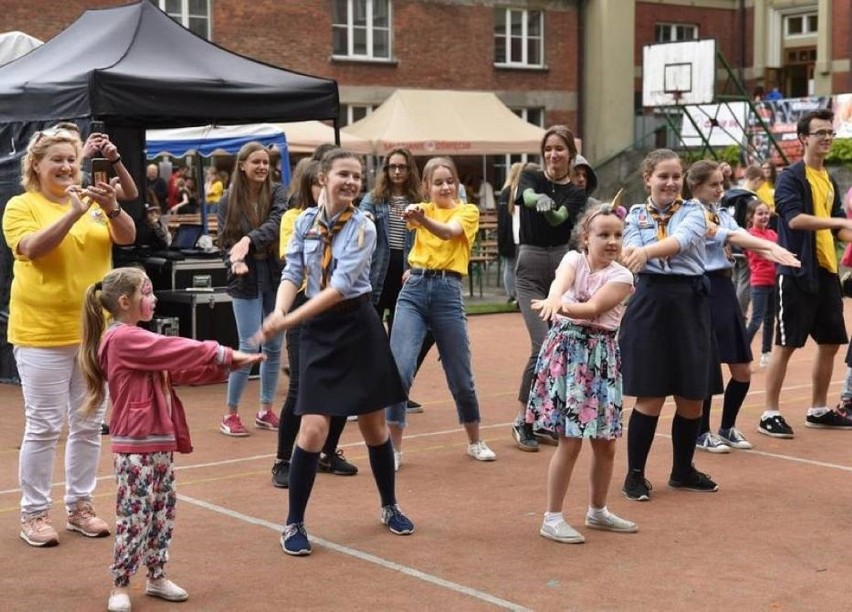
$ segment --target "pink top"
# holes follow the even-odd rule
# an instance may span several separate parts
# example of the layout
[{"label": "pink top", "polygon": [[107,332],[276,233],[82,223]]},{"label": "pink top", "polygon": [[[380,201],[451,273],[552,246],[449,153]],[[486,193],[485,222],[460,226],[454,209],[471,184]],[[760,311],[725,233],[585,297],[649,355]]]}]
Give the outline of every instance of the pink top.
[{"label": "pink top", "polygon": [[201,342],[180,337],[163,336],[132,325],[114,324],[104,334],[99,347],[99,363],[107,379],[113,409],[109,427],[113,453],[192,452],[191,441],[183,407],[173,388],[173,384],[192,384],[224,381],[227,377],[234,350],[212,341]]},{"label": "pink top", "polygon": [[[574,269],[574,283],[562,296],[561,301],[566,304],[587,302],[600,289],[606,284],[611,282],[624,283],[634,286],[634,275],[626,268],[620,264],[615,262],[610,263],[607,267],[595,272],[591,271],[587,256],[577,251],[569,251],[563,258],[558,267],[568,266]],[[578,325],[591,326],[609,330],[618,330],[625,306],[621,303],[593,319],[569,319]]]},{"label": "pink top", "polygon": [[[775,264],[762,256],[749,250],[746,251],[750,270],[750,285],[759,287],[774,286],[776,273]],[[762,230],[753,226],[747,230],[752,235],[773,242],[777,242],[777,236],[776,232],[768,228]]]}]

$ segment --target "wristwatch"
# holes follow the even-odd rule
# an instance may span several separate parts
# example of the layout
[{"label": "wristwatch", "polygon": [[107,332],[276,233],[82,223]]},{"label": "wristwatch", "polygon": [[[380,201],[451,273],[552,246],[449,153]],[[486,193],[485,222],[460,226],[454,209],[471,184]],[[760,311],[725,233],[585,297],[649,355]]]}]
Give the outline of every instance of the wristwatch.
[{"label": "wristwatch", "polygon": [[113,219],[117,217],[121,214],[122,210],[121,206],[120,205],[116,205],[116,207],[110,211],[106,212],[106,215],[108,219]]}]

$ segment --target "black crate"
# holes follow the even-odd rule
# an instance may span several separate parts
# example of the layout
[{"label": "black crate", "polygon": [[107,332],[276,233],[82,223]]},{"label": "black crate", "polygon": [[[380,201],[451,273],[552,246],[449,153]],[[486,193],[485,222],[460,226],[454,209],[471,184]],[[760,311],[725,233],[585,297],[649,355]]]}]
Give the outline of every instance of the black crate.
[{"label": "black crate", "polygon": [[155,291],[169,291],[189,288],[197,286],[196,280],[200,277],[209,277],[209,285],[213,287],[224,287],[227,283],[227,271],[221,259],[199,259],[167,260],[152,258],[145,262],[145,269],[152,282],[153,287]]},{"label": "black crate", "polygon": [[230,297],[223,288],[216,288],[210,291],[193,291],[184,289],[167,291],[157,291],[156,316],[160,318],[175,317],[179,322],[179,332],[181,336],[201,340],[215,340],[221,344],[238,349],[238,336]]}]

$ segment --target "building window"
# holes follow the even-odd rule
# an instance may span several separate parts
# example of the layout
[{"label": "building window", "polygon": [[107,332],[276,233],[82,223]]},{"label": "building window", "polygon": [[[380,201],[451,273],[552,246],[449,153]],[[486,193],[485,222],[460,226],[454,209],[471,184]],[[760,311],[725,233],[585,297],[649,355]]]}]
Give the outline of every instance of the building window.
[{"label": "building window", "polygon": [[337,57],[370,60],[389,60],[391,56],[391,0],[333,0],[332,7],[333,39],[333,55]]},{"label": "building window", "polygon": [[178,23],[198,35],[206,39],[210,39],[210,0],[152,0],[156,5]]},{"label": "building window", "polygon": [[698,26],[691,24],[659,23],[655,25],[655,41],[659,43],[698,40]]},{"label": "building window", "polygon": [[[510,168],[513,163],[518,162],[525,163],[537,161],[540,156],[536,154],[528,154],[509,154],[501,156],[495,156],[487,159],[487,163],[491,164],[494,168],[495,191],[499,191],[498,186],[503,184]],[[516,108],[511,110],[521,118],[539,127],[544,128],[545,123],[545,109],[538,107],[533,107],[529,108]]]},{"label": "building window", "polygon": [[544,67],[544,11],[503,8],[496,8],[494,12],[495,28],[495,64],[510,66]]},{"label": "building window", "polygon": [[817,34],[818,20],[818,13],[807,13],[805,14],[789,15],[784,17],[784,26],[785,36],[790,37],[807,36]]},{"label": "building window", "polygon": [[353,105],[341,104],[339,107],[339,128],[350,125],[362,119],[373,112],[374,107],[370,105]]}]

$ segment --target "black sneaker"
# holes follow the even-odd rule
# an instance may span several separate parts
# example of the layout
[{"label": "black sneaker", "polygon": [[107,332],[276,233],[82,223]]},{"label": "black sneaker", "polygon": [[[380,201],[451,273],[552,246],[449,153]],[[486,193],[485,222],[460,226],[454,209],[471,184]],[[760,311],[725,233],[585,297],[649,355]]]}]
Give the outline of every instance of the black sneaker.
[{"label": "black sneaker", "polygon": [[714,492],[718,491],[718,486],[708,475],[703,473],[692,467],[691,472],[683,478],[675,478],[673,474],[668,483],[669,487],[673,488],[699,492]]},{"label": "black sneaker", "polygon": [[358,473],[358,467],[348,462],[345,458],[342,450],[338,449],[334,454],[330,455],[322,453],[318,463],[318,470],[324,472],[339,475],[350,476]]},{"label": "black sneaker", "polygon": [[547,445],[558,446],[559,443],[557,435],[555,433],[545,429],[534,430],[534,435],[539,444],[543,444]]},{"label": "black sneaker", "polygon": [[416,414],[423,413],[424,411],[421,404],[412,400],[407,400],[406,407],[406,412],[410,414]]},{"label": "black sneaker", "polygon": [[849,418],[848,413],[839,409],[827,411],[825,414],[819,416],[807,415],[805,426],[813,428],[838,429],[852,429],[852,418]]},{"label": "black sneaker", "polygon": [[758,428],[758,432],[771,437],[782,438],[793,438],[794,434],[793,430],[787,423],[783,416],[779,414],[766,418],[761,418]]},{"label": "black sneaker", "polygon": [[110,431],[109,426],[107,423],[101,423],[100,428],[100,434],[103,435],[109,435]]},{"label": "black sneaker", "polygon": [[644,476],[643,472],[637,469],[628,472],[622,490],[626,498],[633,501],[649,501],[652,488],[651,484]]},{"label": "black sneaker", "polygon": [[539,444],[535,437],[531,424],[520,424],[516,423],[512,425],[512,434],[519,449],[528,452],[537,452],[539,449]]},{"label": "black sneaker", "polygon": [[277,488],[283,488],[285,489],[289,487],[289,470],[290,466],[289,461],[277,461],[272,468],[272,483]]}]

